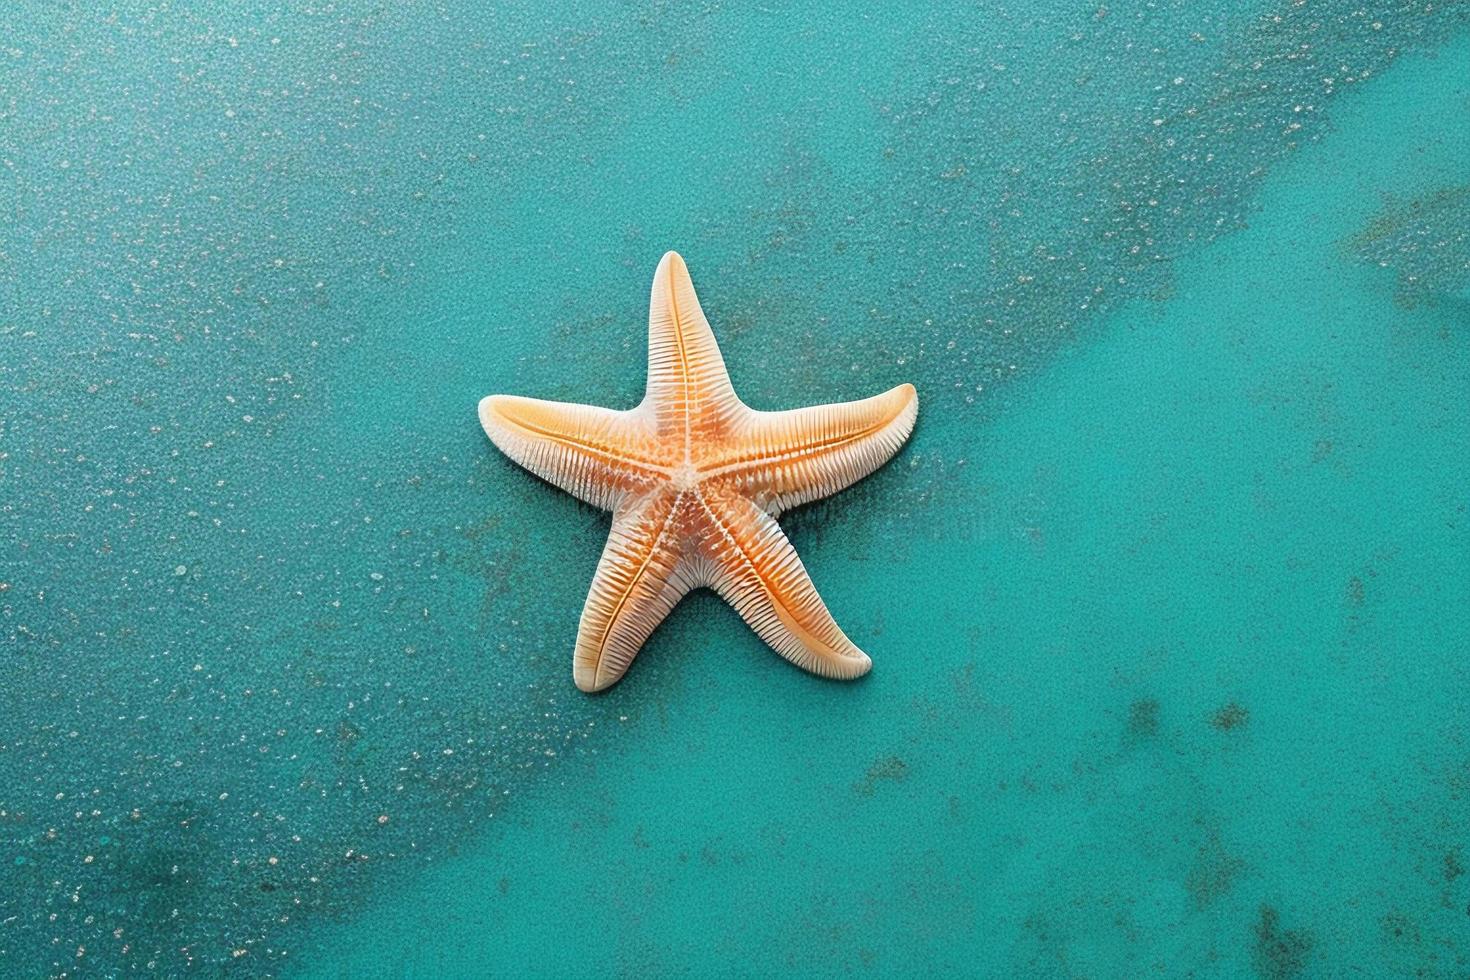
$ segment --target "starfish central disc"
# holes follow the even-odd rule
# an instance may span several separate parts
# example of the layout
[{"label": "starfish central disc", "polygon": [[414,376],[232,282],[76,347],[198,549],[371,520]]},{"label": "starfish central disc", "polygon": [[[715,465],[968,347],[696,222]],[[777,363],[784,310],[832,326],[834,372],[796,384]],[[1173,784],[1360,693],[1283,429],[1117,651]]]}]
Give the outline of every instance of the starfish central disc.
[{"label": "starfish central disc", "polygon": [[613,525],[581,617],[574,655],[573,680],[585,692],[606,689],[622,677],[650,634],[689,590],[708,586],[724,597],[773,649],[802,668],[827,677],[854,678],[867,673],[872,661],[837,626],[776,519],[783,510],[836,493],[882,466],[906,442],[917,416],[917,394],[910,383],[859,401],[772,412],[752,410],[737,398],[682,257],[669,251],[656,269],[650,300],[648,378],[644,400],[625,411],[496,394],[480,401],[479,419],[493,443],[521,466],[582,500],[613,513]]},{"label": "starfish central disc", "polygon": [[693,464],[686,461],[675,468],[670,476],[670,483],[676,490],[691,490],[698,486],[701,480],[701,473]]}]

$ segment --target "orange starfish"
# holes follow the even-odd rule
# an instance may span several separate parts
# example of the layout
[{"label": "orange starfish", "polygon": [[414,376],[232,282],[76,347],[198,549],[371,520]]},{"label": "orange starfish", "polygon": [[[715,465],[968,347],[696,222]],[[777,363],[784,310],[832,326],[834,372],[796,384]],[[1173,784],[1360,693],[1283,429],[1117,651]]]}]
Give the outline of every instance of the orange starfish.
[{"label": "orange starfish", "polygon": [[738,399],[682,258],[672,251],[664,254],[654,277],[650,304],[648,381],[643,402],[628,411],[502,395],[488,396],[479,403],[480,422],[495,445],[526,469],[588,503],[614,513],[614,522],[580,620],[573,665],[574,682],[584,691],[604,690],[622,677],[650,634],[688,591],[707,585],[722,595],[771,648],[804,669],[830,678],[856,678],[870,670],[871,660],[837,626],[775,518],[785,509],[836,493],[877,469],[897,452],[914,427],[917,395],[910,383],[865,400],[776,412],[754,411]]}]

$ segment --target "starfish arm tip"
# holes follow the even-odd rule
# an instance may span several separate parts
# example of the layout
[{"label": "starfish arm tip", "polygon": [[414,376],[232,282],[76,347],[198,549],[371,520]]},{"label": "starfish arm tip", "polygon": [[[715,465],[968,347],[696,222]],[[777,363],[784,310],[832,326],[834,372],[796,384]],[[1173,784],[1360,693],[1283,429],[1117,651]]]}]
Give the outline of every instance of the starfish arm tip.
[{"label": "starfish arm tip", "polygon": [[518,430],[514,425],[513,407],[517,397],[501,394],[490,394],[479,400],[477,414],[483,431],[494,446],[520,464],[524,466],[525,433]]},{"label": "starfish arm tip", "polygon": [[583,664],[580,660],[574,663],[573,678],[575,686],[580,690],[589,694],[600,693],[615,684],[622,677],[619,675],[599,680],[596,669]]},{"label": "starfish arm tip", "polygon": [[846,681],[855,681],[865,676],[871,671],[873,663],[871,658],[844,636],[835,644],[824,644],[812,646],[797,646],[779,641],[774,643],[767,639],[768,644],[785,658],[806,671],[829,680]]},{"label": "starfish arm tip", "polygon": [[499,410],[506,396],[491,394],[481,399],[478,404],[478,417],[485,432],[493,439],[499,426]]},{"label": "starfish arm tip", "polygon": [[918,397],[916,387],[911,383],[905,382],[897,386],[893,390],[903,401],[903,406],[899,413],[904,425],[911,430],[917,415],[918,407]]},{"label": "starfish arm tip", "polygon": [[856,680],[865,676],[871,671],[873,664],[871,657],[843,634],[841,641],[805,668],[812,672],[831,679],[846,681]]},{"label": "starfish arm tip", "polygon": [[868,674],[872,668],[872,659],[864,652],[855,648],[853,655],[834,662],[834,669],[833,678],[841,680],[856,680]]}]

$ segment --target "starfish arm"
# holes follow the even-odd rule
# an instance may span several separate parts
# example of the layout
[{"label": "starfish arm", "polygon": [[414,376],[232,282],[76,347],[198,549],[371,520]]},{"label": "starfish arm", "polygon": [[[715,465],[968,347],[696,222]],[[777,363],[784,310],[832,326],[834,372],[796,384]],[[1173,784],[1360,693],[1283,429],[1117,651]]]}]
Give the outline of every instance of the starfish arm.
[{"label": "starfish arm", "polygon": [[678,536],[685,494],[658,492],[631,500],[619,508],[582,613],[574,655],[573,674],[576,685],[587,693],[603,690],[620,680],[649,636],[694,584],[672,543]]},{"label": "starfish arm", "polygon": [[666,431],[682,431],[685,454],[699,435],[692,430],[727,419],[740,404],[732,388],[721,352],[701,307],[684,259],[672,250],[664,255],[657,268],[650,295],[648,376],[645,401],[655,406],[660,426]]},{"label": "starfish arm", "polygon": [[857,401],[816,406],[788,411],[752,413],[742,431],[743,450],[710,469],[710,476],[732,476],[745,493],[761,500],[773,514],[838,492],[878,469],[900,449],[912,431],[917,413],[917,394],[912,384],[902,384],[880,395]]},{"label": "starfish arm", "polygon": [[794,549],[773,517],[749,500],[735,494],[710,494],[697,496],[711,526],[706,547],[710,586],[731,604],[764,641],[785,658],[808,671],[828,678],[851,679],[867,674],[872,660],[847,638],[828,611]]},{"label": "starfish arm", "polygon": [[611,510],[627,495],[647,488],[667,472],[647,446],[638,410],[623,412],[598,407],[504,395],[490,395],[479,403],[479,418],[486,433],[499,449],[517,463],[556,486],[601,509]]}]

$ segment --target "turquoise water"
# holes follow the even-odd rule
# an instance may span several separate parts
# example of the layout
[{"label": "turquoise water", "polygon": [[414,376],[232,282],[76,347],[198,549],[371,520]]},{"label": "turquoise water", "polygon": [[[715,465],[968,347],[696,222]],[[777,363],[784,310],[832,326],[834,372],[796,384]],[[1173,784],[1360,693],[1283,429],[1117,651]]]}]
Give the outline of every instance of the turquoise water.
[{"label": "turquoise water", "polygon": [[[1467,510],[1470,366],[1470,9],[1324,2],[1202,9],[1142,4],[836,16],[816,6],[535,8],[131,6],[108,15],[27,4],[0,53],[0,519],[8,545],[0,553],[0,968],[7,974],[353,976],[667,974],[1462,976],[1470,969],[1470,746]],[[626,406],[642,392],[647,283],[666,248],[685,254],[741,395],[762,409],[860,397],[908,379],[921,390],[920,424],[904,453],[861,485],[783,521],[831,608],[876,667],[853,686],[807,678],[773,655],[713,596],[686,600],[614,691],[589,699],[570,685],[570,644],[608,520],[509,465],[478,431],[474,403],[492,390]]]}]

